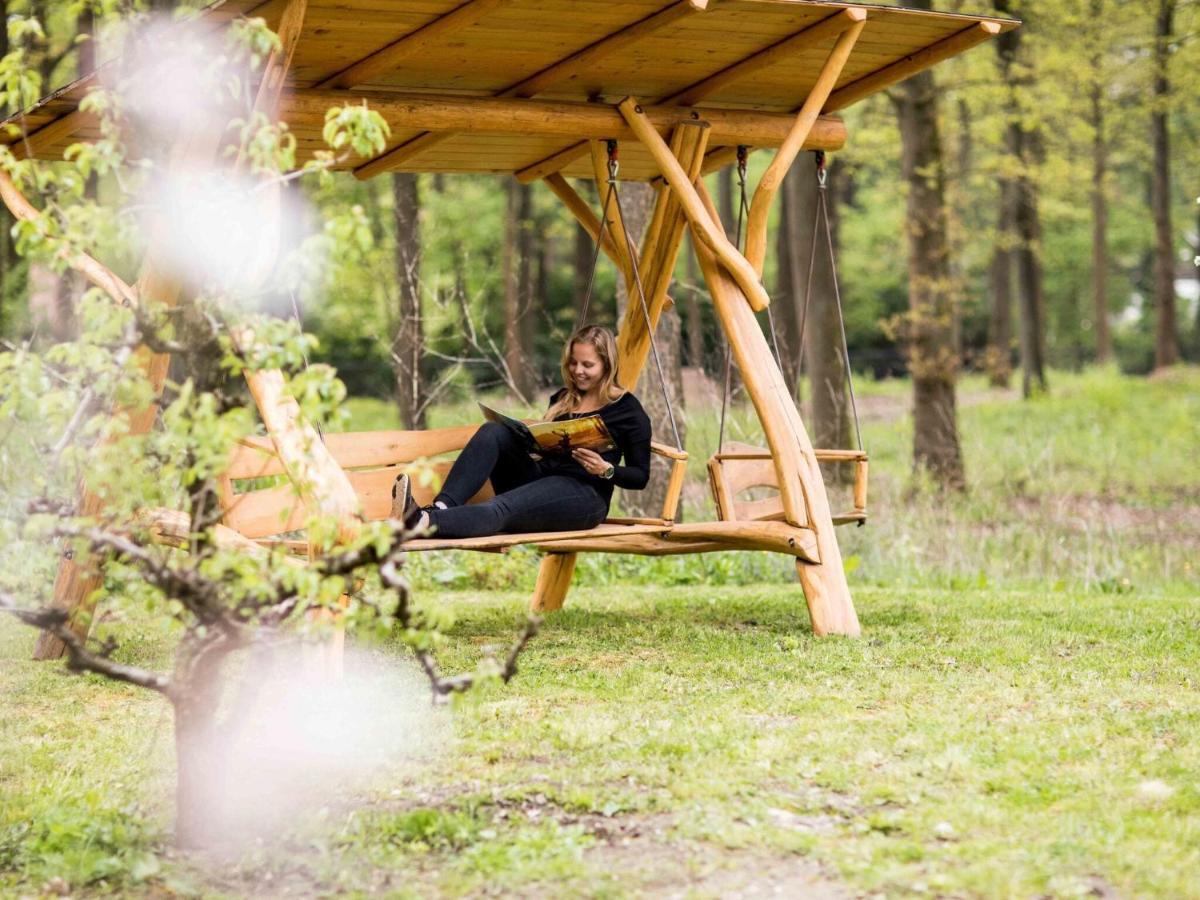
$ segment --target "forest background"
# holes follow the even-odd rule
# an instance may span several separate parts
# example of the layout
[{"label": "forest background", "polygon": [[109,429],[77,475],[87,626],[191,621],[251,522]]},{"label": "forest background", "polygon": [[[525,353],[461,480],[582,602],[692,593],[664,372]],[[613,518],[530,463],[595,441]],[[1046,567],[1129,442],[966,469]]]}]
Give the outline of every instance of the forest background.
[{"label": "forest background", "polygon": [[[954,365],[987,372],[992,386],[1007,386],[1016,366],[1026,396],[1051,388],[1045,370],[1115,362],[1124,372],[1140,374],[1200,355],[1200,208],[1196,205],[1200,118],[1196,98],[1198,4],[1175,0],[1135,3],[1094,0],[942,4],[946,11],[1015,15],[1025,27],[937,68],[936,164],[911,174],[912,179],[945,179]],[[337,271],[300,297],[280,298],[281,314],[299,315],[354,396],[388,400],[405,426],[420,427],[435,406],[500,387],[531,409],[557,380],[558,351],[577,319],[593,259],[593,243],[544,186],[488,176],[395,173],[363,183],[344,175],[303,189],[323,214],[349,213],[361,224],[355,252],[341,257]],[[830,158],[829,201],[844,300],[846,337],[853,370],[881,377],[907,373],[904,316],[910,305],[905,233],[907,185],[902,173],[896,89],[848,110],[848,147]],[[774,298],[773,326],[788,375],[797,378],[800,357],[835,400],[812,415],[818,445],[850,445],[831,279],[822,246],[815,255],[811,301],[805,313],[816,187],[811,153],[801,155],[773,215],[774,246],[764,279]],[[7,0],[5,51],[18,44],[48,89],[94,67],[104,34],[92,5],[47,0]],[[16,257],[8,212],[0,212],[0,333],[8,342],[69,340],[81,284]],[[690,247],[681,254],[658,342],[674,403],[682,406],[684,367],[708,375],[709,396],[724,381],[725,351]],[[613,268],[600,259],[589,318],[615,324],[621,298]],[[732,167],[709,177],[732,233],[737,219],[738,183]],[[631,183],[622,192],[633,230],[649,211],[650,188]],[[770,154],[755,152],[748,163],[750,191]],[[662,393],[651,370],[640,393]],[[27,16],[45,23],[40,33],[19,27]]]}]

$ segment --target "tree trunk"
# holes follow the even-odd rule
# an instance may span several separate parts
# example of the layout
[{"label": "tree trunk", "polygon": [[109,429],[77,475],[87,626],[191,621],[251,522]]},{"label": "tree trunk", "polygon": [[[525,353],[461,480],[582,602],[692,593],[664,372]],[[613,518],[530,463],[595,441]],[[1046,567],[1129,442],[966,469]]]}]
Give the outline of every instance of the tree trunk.
[{"label": "tree trunk", "polygon": [[1171,217],[1169,130],[1169,59],[1175,0],[1159,0],[1156,18],[1152,126],[1153,156],[1152,201],[1155,230],[1155,301],[1156,319],[1155,368],[1172,366],[1178,361],[1179,347],[1175,306],[1174,275],[1175,260],[1172,236]]},{"label": "tree trunk", "polygon": [[735,242],[737,238],[736,230],[737,215],[738,211],[736,206],[734,182],[735,166],[726,166],[718,171],[717,181],[718,185],[718,211],[728,238],[731,242]]},{"label": "tree trunk", "polygon": [[702,372],[707,371],[705,356],[704,325],[699,299],[701,279],[691,240],[690,232],[686,232],[684,252],[687,277],[686,289],[681,291],[685,305],[686,327],[687,365],[697,369]]},{"label": "tree trunk", "polygon": [[528,292],[528,260],[522,256],[528,248],[528,238],[523,235],[525,223],[529,216],[531,188],[511,178],[508,187],[502,266],[504,287],[505,367],[510,388],[519,395],[521,402],[532,402],[535,387],[529,350],[524,343],[526,331],[521,320]]},{"label": "tree trunk", "polygon": [[228,787],[223,780],[222,752],[218,716],[222,694],[222,677],[225,662],[231,649],[221,637],[198,638],[189,633],[184,639],[177,653],[172,701],[174,709],[174,732],[177,768],[176,791],[175,844],[182,849],[199,849],[220,841],[235,839],[228,832]]},{"label": "tree trunk", "polygon": [[1017,201],[1015,211],[1015,224],[1020,241],[1016,254],[1020,318],[1019,342],[1022,360],[1022,391],[1025,398],[1047,390],[1044,361],[1045,357],[1045,340],[1043,275],[1040,258],[1041,248],[1041,236],[1036,193],[1030,178],[1022,177],[1017,184]]},{"label": "tree trunk", "polygon": [[[957,427],[955,385],[958,361],[954,348],[954,319],[957,314],[949,268],[943,161],[937,110],[937,92],[932,72],[924,71],[903,82],[895,92],[902,146],[902,172],[908,186],[906,217],[910,302],[907,336],[914,389],[914,466],[925,470],[942,485],[959,489],[966,485]],[[919,5],[929,9],[929,0],[923,0]]]},{"label": "tree trunk", "polygon": [[780,192],[780,217],[777,235],[777,280],[776,295],[772,298],[778,342],[780,346],[781,370],[797,401],[800,395],[801,338],[800,334],[805,290],[804,274],[807,270],[812,232],[812,210],[804,205],[801,181],[812,181],[809,154],[802,154],[785,175]]},{"label": "tree trunk", "polygon": [[[836,240],[837,216],[832,171],[828,171],[827,185],[824,189],[829,222],[817,218],[816,213],[822,189],[806,161],[791,177],[793,184],[790,200],[796,212],[790,223],[797,237],[793,244],[793,280],[800,299],[800,315],[804,320],[804,357],[811,393],[810,412],[811,432],[814,446],[825,448],[846,448],[851,446],[851,421],[846,368],[842,346],[842,335],[831,254],[830,239]],[[806,312],[803,308],[806,292],[809,296]],[[841,471],[834,466],[826,475]],[[808,291],[811,263],[811,292]]]},{"label": "tree trunk", "polygon": [[987,351],[985,365],[991,386],[998,388],[1008,388],[1012,369],[1012,281],[1015,217],[1014,208],[1015,186],[1011,178],[1000,178],[999,187],[996,238],[989,270],[990,309]]},{"label": "tree trunk", "polygon": [[532,185],[524,185],[519,213],[518,247],[520,264],[518,269],[519,281],[520,313],[518,323],[520,334],[520,344],[525,361],[526,379],[522,383],[523,392],[532,398],[538,390],[540,379],[537,367],[536,336],[537,306],[544,250],[542,234],[534,214]]},{"label": "tree trunk", "polygon": [[[682,444],[685,434],[682,408],[681,323],[675,307],[663,310],[653,340],[666,380],[666,384]],[[673,445],[675,441],[662,385],[652,351],[637,388],[637,395],[651,421],[654,440]],[[634,246],[639,246],[651,216],[656,194],[648,184],[624,183],[620,187],[623,218]],[[650,482],[643,491],[622,491],[622,507],[632,515],[657,516],[662,510],[670,468],[656,456],[652,461]],[[618,279],[618,322],[623,318],[627,303],[641,304],[636,288],[632,296],[627,293],[623,281]]]},{"label": "tree trunk", "polygon": [[[1037,195],[1033,175],[1037,153],[1037,137],[1025,128],[1020,92],[1028,86],[1029,76],[1017,78],[1012,71],[1020,50],[1020,28],[997,36],[996,45],[1002,78],[1006,86],[1005,109],[1007,118],[1006,135],[1007,148],[1020,169],[1013,185],[1013,221],[1017,240],[1014,253],[1017,278],[1018,307],[1020,320],[1019,341],[1022,370],[1023,396],[1046,391],[1043,279]],[[993,0],[996,12],[1006,15],[1012,14],[1011,0]]]},{"label": "tree trunk", "polygon": [[[1108,207],[1105,183],[1107,168],[1107,144],[1103,100],[1104,83],[1102,61],[1104,48],[1097,42],[1091,60],[1092,77],[1091,96],[1091,123],[1093,131],[1092,178],[1092,207],[1093,211],[1092,248],[1093,310],[1096,363],[1104,365],[1111,363],[1113,352],[1109,321],[1108,277],[1109,267],[1107,245]],[[1104,13],[1103,0],[1092,0],[1091,11],[1093,21],[1098,22]]]},{"label": "tree trunk", "polygon": [[391,349],[397,402],[402,428],[420,429],[425,427],[424,395],[421,372],[424,341],[421,308],[421,264],[420,201],[418,177],[415,173],[392,173],[395,227],[395,264],[398,300],[396,328]]}]

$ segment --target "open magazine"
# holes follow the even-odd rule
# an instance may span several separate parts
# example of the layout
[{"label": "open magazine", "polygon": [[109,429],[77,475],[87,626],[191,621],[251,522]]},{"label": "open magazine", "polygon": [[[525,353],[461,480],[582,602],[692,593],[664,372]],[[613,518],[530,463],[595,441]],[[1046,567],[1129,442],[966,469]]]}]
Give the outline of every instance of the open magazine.
[{"label": "open magazine", "polygon": [[601,453],[614,449],[616,444],[600,416],[594,415],[573,419],[527,423],[500,413],[480,403],[481,412],[486,420],[504,425],[519,436],[525,443],[530,453],[536,455],[569,455],[574,449],[585,448]]}]

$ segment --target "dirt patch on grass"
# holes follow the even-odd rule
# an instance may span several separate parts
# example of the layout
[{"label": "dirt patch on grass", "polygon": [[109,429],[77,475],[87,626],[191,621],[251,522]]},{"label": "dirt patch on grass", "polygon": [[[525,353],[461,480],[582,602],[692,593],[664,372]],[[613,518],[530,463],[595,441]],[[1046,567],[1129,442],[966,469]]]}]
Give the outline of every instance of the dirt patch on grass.
[{"label": "dirt patch on grass", "polygon": [[594,847],[585,855],[588,861],[606,871],[621,873],[621,886],[640,897],[659,898],[818,898],[822,900],[841,900],[852,895],[812,861],[796,855],[772,855],[759,851],[726,849],[693,842],[672,842],[651,831]]},{"label": "dirt patch on grass", "polygon": [[[768,897],[843,898],[852,896],[814,862],[793,854],[772,854],[758,850],[730,849],[675,836],[676,817],[665,813],[623,813],[611,815],[566,809],[540,793],[517,800],[497,802],[492,817],[496,823],[517,817],[532,822],[552,820],[562,827],[579,827],[596,842],[583,853],[584,865],[601,873],[617,875],[621,889],[646,898],[764,898]],[[515,892],[523,897],[560,897],[560,890],[537,886]]]},{"label": "dirt patch on grass", "polygon": [[1133,505],[1126,500],[1100,495],[1077,494],[1048,497],[1013,497],[1014,509],[1017,518],[1027,519],[1036,518],[1067,530],[1076,531],[1100,531],[1109,530],[1123,532],[1145,539],[1153,539],[1173,544],[1200,547],[1200,505],[1185,498],[1180,503],[1159,507]]}]

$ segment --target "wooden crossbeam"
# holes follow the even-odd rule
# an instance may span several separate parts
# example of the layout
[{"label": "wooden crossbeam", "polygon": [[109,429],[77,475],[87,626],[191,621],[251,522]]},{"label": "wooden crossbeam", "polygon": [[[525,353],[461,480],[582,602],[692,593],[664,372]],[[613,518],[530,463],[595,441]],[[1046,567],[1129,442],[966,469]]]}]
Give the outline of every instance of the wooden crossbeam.
[{"label": "wooden crossbeam", "polygon": [[756,73],[809,47],[818,45],[836,36],[855,23],[864,21],[867,17],[867,10],[860,7],[848,7],[769,46],[663,99],[662,104],[693,105],[730,84]]},{"label": "wooden crossbeam", "polygon": [[767,240],[767,227],[771,204],[784,178],[804,144],[812,127],[826,103],[866,23],[865,17],[855,22],[840,34],[807,98],[796,116],[794,126],[760,180],[750,204],[746,226],[745,256],[761,278],[763,270]]},{"label": "wooden crossbeam", "polygon": [[[516,98],[495,98],[379,91],[356,91],[351,95],[335,91],[295,90],[283,97],[280,106],[280,117],[289,122],[321,122],[330,106],[346,102],[348,96],[364,101],[395,129],[481,134],[500,134],[545,137],[577,137],[586,140],[633,139],[634,133],[617,108],[610,104]],[[794,126],[794,114],[730,108],[696,108],[665,105],[643,106],[644,114],[656,130],[665,135],[682,121],[705,121],[710,127],[710,142],[725,144],[748,142],[760,147],[780,147]],[[845,143],[845,124],[838,118],[820,117],[814,124],[809,143],[813,149],[837,150]]]},{"label": "wooden crossbeam", "polygon": [[463,4],[394,41],[367,57],[323,80],[316,86],[322,88],[350,88],[370,82],[374,78],[394,70],[397,65],[405,59],[413,57],[444,43],[447,36],[475,24],[490,11],[503,4],[507,0],[468,0]]},{"label": "wooden crossbeam", "polygon": [[600,220],[590,206],[566,180],[561,174],[556,173],[546,179],[546,184],[559,198],[580,224],[588,233],[594,242],[599,240],[603,251],[612,261],[620,266],[624,264],[623,257],[618,253],[612,236],[605,226],[602,238]]},{"label": "wooden crossbeam", "polygon": [[1000,22],[986,21],[976,23],[903,59],[862,77],[832,93],[823,109],[828,113],[841,109],[872,93],[879,91],[935,64],[960,53],[997,35],[1004,28]]},{"label": "wooden crossbeam", "polygon": [[[866,20],[866,11],[859,7],[849,7],[730,66],[665,98],[660,98],[659,103],[689,105],[695,104],[738,79],[754,73],[801,49],[836,35],[855,23]],[[575,143],[517,172],[518,180],[525,183],[541,178],[554,171],[560,171],[585,155],[587,151],[585,143]],[[732,143],[748,143],[750,141],[735,137]],[[710,136],[710,142],[716,142],[715,136]]]},{"label": "wooden crossbeam", "polygon": [[37,156],[44,149],[70,137],[80,129],[95,124],[97,120],[94,114],[75,109],[41,127],[23,139],[18,141],[10,146],[11,151],[16,159],[24,159]]},{"label": "wooden crossbeam", "polygon": [[[705,10],[709,0],[675,0],[659,11],[636,21],[602,38],[545,68],[498,92],[496,98],[529,98],[585,71],[604,57],[623,49],[640,39],[688,15]],[[436,135],[431,128],[430,133],[420,135],[362,165],[355,170],[356,177],[363,179],[397,168],[434,146],[454,136],[454,130]]]}]

